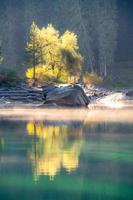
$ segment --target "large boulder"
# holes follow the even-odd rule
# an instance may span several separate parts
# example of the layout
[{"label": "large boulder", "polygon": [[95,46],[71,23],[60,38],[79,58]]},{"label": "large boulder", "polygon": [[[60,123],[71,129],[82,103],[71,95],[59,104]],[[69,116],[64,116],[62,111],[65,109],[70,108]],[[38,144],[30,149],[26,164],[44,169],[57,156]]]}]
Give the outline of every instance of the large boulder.
[{"label": "large boulder", "polygon": [[126,92],[126,96],[131,97],[133,97],[133,90],[129,90],[131,91]]},{"label": "large boulder", "polygon": [[66,106],[74,107],[83,106],[85,107],[86,106],[89,104],[89,100],[82,88],[78,85],[68,85],[70,86],[61,87],[47,86],[43,87],[43,95],[45,100],[44,103],[46,105],[51,104],[51,105]]}]

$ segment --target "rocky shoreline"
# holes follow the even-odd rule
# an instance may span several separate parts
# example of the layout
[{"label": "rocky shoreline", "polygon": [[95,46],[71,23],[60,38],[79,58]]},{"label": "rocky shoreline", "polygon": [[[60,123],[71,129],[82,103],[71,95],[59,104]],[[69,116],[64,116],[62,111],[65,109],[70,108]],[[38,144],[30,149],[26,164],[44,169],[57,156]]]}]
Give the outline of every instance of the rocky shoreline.
[{"label": "rocky shoreline", "polygon": [[46,86],[39,88],[27,87],[29,86],[10,88],[0,88],[0,108],[22,107],[30,107],[28,108],[35,107],[39,108],[42,107],[89,107],[93,105],[99,105],[104,104],[106,105],[109,100],[116,103],[124,101],[129,101],[132,105],[133,97],[133,90],[125,91],[112,91],[105,89],[101,88],[97,88],[93,86],[72,85],[68,85],[64,86],[65,85],[54,86],[50,85],[46,85]]}]

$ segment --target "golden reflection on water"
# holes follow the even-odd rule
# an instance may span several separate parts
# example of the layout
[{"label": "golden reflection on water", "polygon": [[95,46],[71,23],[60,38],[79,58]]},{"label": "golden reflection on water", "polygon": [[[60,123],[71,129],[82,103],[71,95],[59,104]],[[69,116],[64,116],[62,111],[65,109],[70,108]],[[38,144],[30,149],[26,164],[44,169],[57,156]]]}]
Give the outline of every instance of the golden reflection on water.
[{"label": "golden reflection on water", "polygon": [[4,146],[4,142],[3,138],[0,138],[0,154],[1,156],[1,152],[3,151]]},{"label": "golden reflection on water", "polygon": [[[34,136],[35,140],[33,142],[32,148],[30,152],[29,151],[29,156],[32,161],[33,165],[34,176],[35,180],[38,180],[41,175],[46,175],[50,177],[50,179],[52,179],[60,172],[62,168],[65,169],[66,172],[70,173],[76,169],[78,167],[79,161],[80,150],[82,145],[83,140],[82,135],[82,128],[80,127],[71,129],[66,125],[46,125],[42,122],[37,122],[32,121],[28,122],[26,127],[28,134]],[[70,141],[70,137],[72,138]]]},{"label": "golden reflection on water", "polygon": [[[86,127],[94,128],[99,123],[120,123],[133,123],[133,109],[112,110],[100,109],[93,110],[85,109],[21,109],[15,108],[13,109],[0,109],[0,119],[17,120],[28,120],[26,128],[29,135],[32,136],[32,148],[29,150],[28,155],[32,162],[33,166],[34,176],[35,180],[38,180],[40,176],[45,175],[49,176],[52,180],[62,169],[69,173],[70,173],[78,168],[79,163],[79,159],[81,148],[83,141],[82,126],[77,126],[73,128],[67,124],[71,121],[73,125],[75,120],[76,121]],[[51,124],[44,123],[44,121],[51,122]],[[64,121],[66,125],[61,124],[59,123]]]}]

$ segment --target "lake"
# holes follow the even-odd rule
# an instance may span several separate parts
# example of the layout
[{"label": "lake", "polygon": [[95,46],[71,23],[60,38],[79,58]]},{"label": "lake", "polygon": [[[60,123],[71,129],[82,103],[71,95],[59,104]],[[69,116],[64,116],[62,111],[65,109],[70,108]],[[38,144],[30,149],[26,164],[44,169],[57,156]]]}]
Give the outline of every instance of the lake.
[{"label": "lake", "polygon": [[33,109],[1,109],[0,116],[0,200],[7,200],[80,200],[133,200],[133,110],[86,110],[77,109],[75,110],[47,109],[41,110]]}]

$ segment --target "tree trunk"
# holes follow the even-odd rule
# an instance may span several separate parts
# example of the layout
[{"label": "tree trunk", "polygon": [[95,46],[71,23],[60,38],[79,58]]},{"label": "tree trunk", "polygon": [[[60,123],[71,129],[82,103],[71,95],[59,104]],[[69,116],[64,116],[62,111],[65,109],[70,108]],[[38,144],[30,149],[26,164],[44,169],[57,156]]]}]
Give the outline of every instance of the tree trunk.
[{"label": "tree trunk", "polygon": [[36,76],[36,67],[35,54],[35,40],[33,40],[33,86],[35,86]]},{"label": "tree trunk", "polygon": [[100,76],[103,76],[103,66],[104,65],[100,64]]},{"label": "tree trunk", "polygon": [[35,62],[33,60],[33,86],[35,86],[36,75],[36,71]]},{"label": "tree trunk", "polygon": [[104,77],[107,77],[107,64],[105,62],[104,69]]}]

